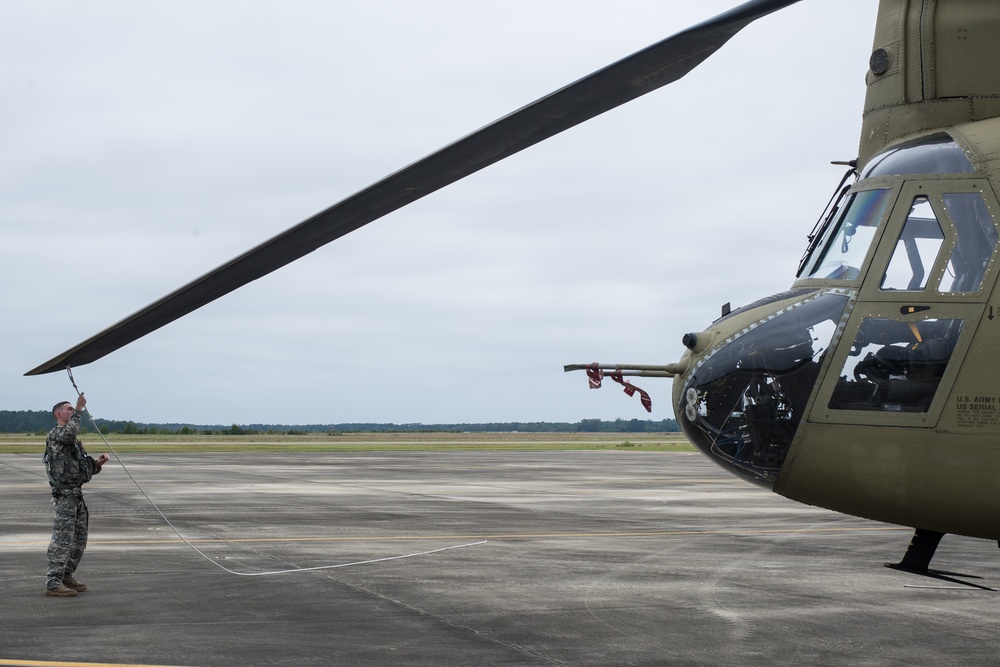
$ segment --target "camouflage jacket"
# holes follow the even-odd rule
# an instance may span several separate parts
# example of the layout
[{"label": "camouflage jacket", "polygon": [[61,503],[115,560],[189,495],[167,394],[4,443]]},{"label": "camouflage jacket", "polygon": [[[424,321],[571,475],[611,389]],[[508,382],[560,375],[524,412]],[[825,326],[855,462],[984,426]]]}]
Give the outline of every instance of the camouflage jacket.
[{"label": "camouflage jacket", "polygon": [[88,456],[77,436],[80,428],[81,412],[75,412],[67,424],[54,427],[49,433],[46,440],[46,449],[43,459],[50,485],[54,493],[74,491],[100,471],[92,457]]}]

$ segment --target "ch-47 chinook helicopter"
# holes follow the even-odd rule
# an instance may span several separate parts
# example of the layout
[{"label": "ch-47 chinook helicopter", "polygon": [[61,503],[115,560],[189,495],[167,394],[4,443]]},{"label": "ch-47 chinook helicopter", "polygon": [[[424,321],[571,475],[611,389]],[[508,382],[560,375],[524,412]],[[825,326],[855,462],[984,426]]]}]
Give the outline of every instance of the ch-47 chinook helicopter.
[{"label": "ch-47 chinook helicopter", "polygon": [[[710,458],[737,475],[794,500],[866,518],[917,528],[899,569],[942,577],[928,566],[940,540],[947,532],[1000,541],[1000,380],[992,367],[1000,346],[1000,315],[992,303],[997,281],[998,203],[993,184],[1000,181],[1000,6],[993,0],[881,0],[870,66],[859,153],[813,231],[790,290],[729,312],[700,332],[685,335],[683,356],[673,364],[567,366],[566,370],[587,369],[596,385],[605,371],[634,391],[624,376],[673,377],[675,414],[686,435]],[[522,108],[412,164],[254,248],[26,373],[35,376],[89,363],[358,228],[493,163],[686,75],[748,24],[798,0],[753,0],[638,52]]]}]

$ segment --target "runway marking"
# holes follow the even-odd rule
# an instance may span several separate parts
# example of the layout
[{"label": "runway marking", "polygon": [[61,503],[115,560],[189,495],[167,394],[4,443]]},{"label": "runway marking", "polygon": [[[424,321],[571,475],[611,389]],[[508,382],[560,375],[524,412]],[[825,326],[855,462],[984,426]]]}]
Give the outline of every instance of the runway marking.
[{"label": "runway marking", "polygon": [[105,663],[75,662],[59,661],[55,662],[49,661],[21,660],[10,660],[0,658],[0,666],[29,667],[178,667],[180,666],[154,665],[126,663]]},{"label": "runway marking", "polygon": [[[732,535],[835,533],[893,531],[913,531],[910,527],[880,526],[876,527],[833,527],[823,528],[767,529],[699,530],[634,532],[580,533],[526,533],[502,534],[433,535],[361,536],[339,537],[300,537],[278,538],[188,539],[188,543],[207,544],[261,543],[324,542],[354,542],[387,541],[487,539],[492,540],[515,539],[596,538],[650,537]],[[88,545],[123,545],[184,544],[181,539],[89,540]],[[0,546],[48,545],[47,539],[42,541],[0,542]]]}]

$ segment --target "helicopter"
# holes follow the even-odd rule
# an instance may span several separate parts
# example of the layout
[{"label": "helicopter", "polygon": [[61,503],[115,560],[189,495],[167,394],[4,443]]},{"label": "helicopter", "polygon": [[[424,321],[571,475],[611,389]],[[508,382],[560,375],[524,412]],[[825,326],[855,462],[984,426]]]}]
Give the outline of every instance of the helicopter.
[{"label": "helicopter", "polygon": [[[604,373],[624,383],[632,376],[672,377],[674,414],[688,438],[714,461],[742,478],[792,499],[857,516],[916,528],[910,547],[896,568],[943,577],[928,567],[938,543],[947,532],[1000,541],[1000,524],[992,497],[998,459],[991,445],[999,426],[1000,391],[990,372],[992,305],[998,204],[990,180],[993,145],[999,136],[994,37],[1000,34],[1000,13],[985,0],[880,1],[858,154],[813,231],[790,289],[737,309],[724,308],[721,319],[684,337],[682,358],[670,364],[572,364],[566,370],[587,370],[596,385]],[[26,373],[36,375],[90,363],[360,227],[524,149],[685,76],[749,24],[798,1],[754,0],[666,39],[528,105],[414,163],[239,256]]]}]

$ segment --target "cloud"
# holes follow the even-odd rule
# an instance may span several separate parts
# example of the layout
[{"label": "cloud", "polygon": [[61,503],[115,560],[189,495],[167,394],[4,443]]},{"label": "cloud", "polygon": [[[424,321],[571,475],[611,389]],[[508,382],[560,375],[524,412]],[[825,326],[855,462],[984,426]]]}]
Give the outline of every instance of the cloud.
[{"label": "cloud", "polygon": [[[100,417],[166,422],[557,421],[646,417],[638,402],[612,390],[589,392],[582,377],[562,374],[561,364],[586,361],[667,363],[680,357],[682,333],[706,327],[727,300],[739,305],[788,287],[809,230],[841,174],[827,162],[854,157],[875,8],[826,0],[798,4],[751,25],[687,78],[462,181],[308,256],[75,373]],[[355,6],[320,3],[52,3],[9,3],[0,12],[6,137],[0,139],[3,302],[3,407],[42,410],[71,390],[64,377],[21,378],[22,373],[195,277],[404,165],[599,67],[728,8],[728,3],[539,3],[378,2]],[[671,416],[669,381],[652,384],[656,419]]]}]

